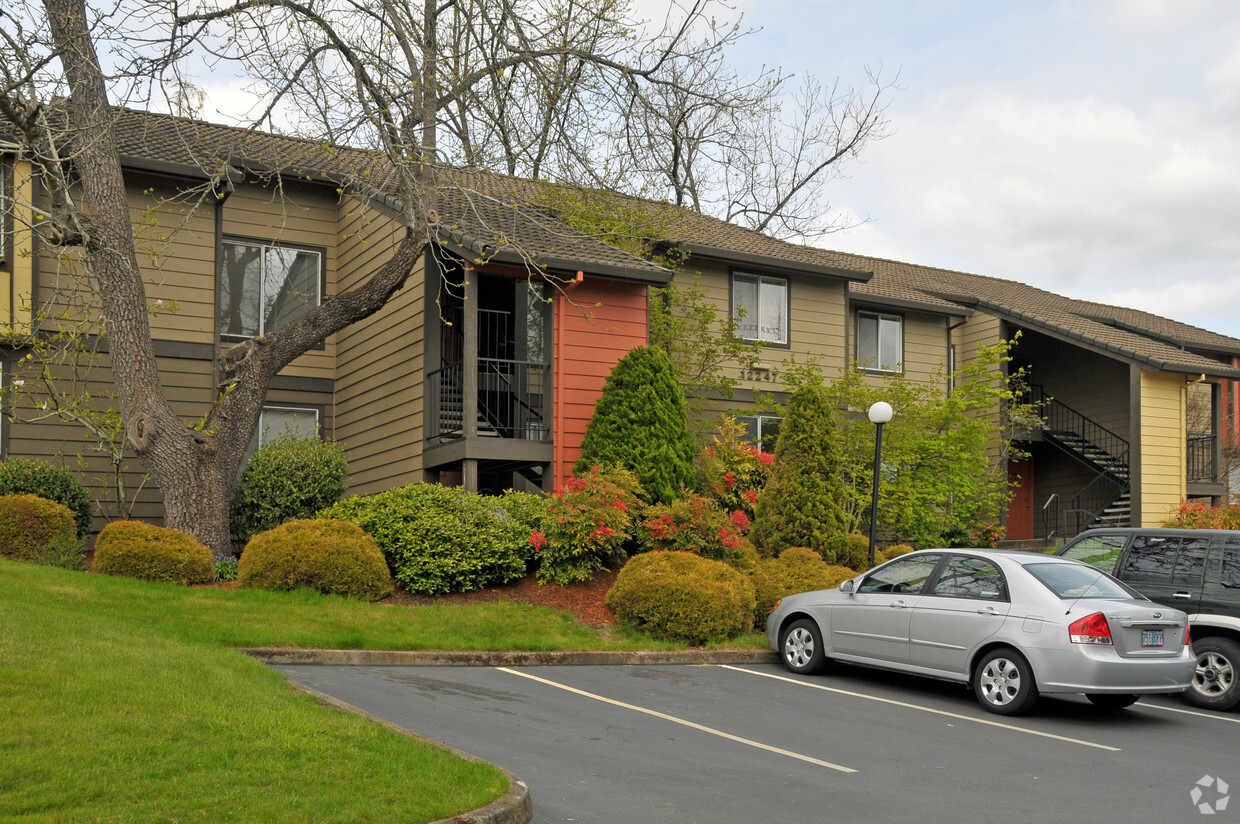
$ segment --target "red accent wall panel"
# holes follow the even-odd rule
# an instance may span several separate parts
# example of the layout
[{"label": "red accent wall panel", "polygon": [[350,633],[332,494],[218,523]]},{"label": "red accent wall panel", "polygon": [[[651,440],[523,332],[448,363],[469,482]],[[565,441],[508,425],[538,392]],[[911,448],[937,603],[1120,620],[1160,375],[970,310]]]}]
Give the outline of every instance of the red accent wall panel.
[{"label": "red accent wall panel", "polygon": [[571,476],[573,464],[580,455],[581,442],[606,378],[616,363],[632,348],[647,344],[647,286],[587,277],[565,295],[555,296],[554,411],[554,457],[553,482],[558,488]]}]

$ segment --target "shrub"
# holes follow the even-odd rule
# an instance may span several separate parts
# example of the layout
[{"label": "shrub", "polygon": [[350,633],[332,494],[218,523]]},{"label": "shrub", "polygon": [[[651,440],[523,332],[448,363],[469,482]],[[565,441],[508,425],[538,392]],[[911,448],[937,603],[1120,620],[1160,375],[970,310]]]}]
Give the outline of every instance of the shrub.
[{"label": "shrub", "polygon": [[47,464],[37,460],[18,458],[10,458],[0,463],[0,495],[32,494],[60,503],[69,509],[75,522],[77,537],[84,537],[90,529],[93,514],[90,499],[85,488],[66,468]]},{"label": "shrub", "polygon": [[829,398],[821,386],[807,384],[796,390],[789,400],[786,416],[781,426],[770,479],[759,495],[754,526],[751,537],[758,549],[767,557],[774,557],[790,546],[806,546],[827,557],[827,540],[846,531],[842,504],[844,491],[840,480],[833,413]]},{"label": "shrub", "polygon": [[1240,504],[1220,507],[1211,507],[1199,502],[1183,501],[1178,508],[1170,511],[1166,519],[1162,521],[1161,526],[1169,528],[1198,529],[1240,529]]},{"label": "shrub", "polygon": [[[869,537],[860,533],[845,534],[841,532],[828,537],[820,549],[821,558],[828,563],[859,570],[869,569]],[[877,547],[875,562],[878,563]]]},{"label": "shrub", "polygon": [[533,532],[529,538],[539,560],[538,581],[565,585],[589,580],[597,572],[617,565],[627,556],[635,515],[639,509],[640,484],[632,473],[620,467],[596,468],[572,478],[551,496],[543,530]]},{"label": "shrub", "polygon": [[310,437],[306,438],[282,438],[265,445],[254,454],[244,471],[231,500],[230,525],[235,536],[244,543],[257,534],[290,520],[312,518],[319,511],[341,500],[346,487],[347,463],[343,447],[336,442]]},{"label": "shrub", "polygon": [[477,590],[492,585],[506,583],[524,575],[530,533],[507,513],[500,499],[433,484],[417,483],[373,495],[346,499],[320,512],[318,517],[349,521],[365,530],[379,546],[396,582],[411,593],[430,595]]},{"label": "shrub", "polygon": [[84,540],[71,532],[65,532],[53,537],[43,548],[35,560],[37,564],[62,568],[74,571],[83,571],[87,565],[86,557],[87,551]]},{"label": "shrub", "polygon": [[241,587],[283,591],[304,587],[326,594],[340,595],[375,602],[389,596],[393,590],[392,579],[381,551],[373,539],[357,525],[345,521],[326,519],[308,520],[296,519],[262,533],[250,540],[240,558],[237,579]]},{"label": "shrub", "polygon": [[914,548],[905,544],[898,544],[887,547],[877,554],[876,561],[879,563],[884,563],[900,556],[913,552]]},{"label": "shrub", "polygon": [[659,638],[693,644],[730,638],[750,630],[753,626],[755,598],[753,586],[744,574],[725,564],[685,552],[653,552],[635,556],[622,569],[606,598],[607,604],[621,622]]},{"label": "shrub", "polygon": [[93,568],[96,572],[139,579],[188,585],[212,582],[215,576],[214,558],[211,551],[192,537],[182,532],[137,521],[117,521],[106,525],[96,540]]},{"label": "shrub", "polygon": [[749,521],[743,510],[737,510],[731,517],[712,500],[691,494],[667,504],[652,505],[646,508],[636,523],[634,531],[638,549],[642,551],[681,551],[692,552],[701,556],[731,563],[740,556],[748,542],[745,536],[749,529]]},{"label": "shrub", "polygon": [[762,561],[750,575],[756,592],[755,614],[761,619],[769,614],[778,600],[791,594],[834,588],[844,581],[857,576],[855,569],[825,563],[815,550],[801,547],[793,547],[786,550],[777,558]]},{"label": "shrub", "polygon": [[63,504],[32,494],[19,494],[0,496],[0,556],[21,561],[38,561],[49,545],[67,538],[77,538],[73,514]]},{"label": "shrub", "polygon": [[758,494],[764,487],[769,479],[774,459],[773,454],[763,452],[751,443],[744,442],[745,428],[734,418],[724,415],[711,442],[699,456],[697,464],[697,488],[700,493],[714,499],[727,511],[742,510],[752,522],[754,517]]},{"label": "shrub", "polygon": [[[501,509],[515,525],[519,526],[521,531],[527,538],[544,529],[550,501],[549,497],[539,494],[522,492],[509,489],[500,497]],[[528,570],[533,569],[536,554],[533,545],[526,540],[519,553]]]},{"label": "shrub", "polygon": [[573,470],[579,475],[598,465],[620,465],[633,472],[640,483],[645,501],[668,503],[692,484],[694,447],[688,424],[684,391],[675,380],[673,367],[667,354],[660,349],[643,346],[634,349],[618,362],[607,379],[582,442],[581,455]]}]

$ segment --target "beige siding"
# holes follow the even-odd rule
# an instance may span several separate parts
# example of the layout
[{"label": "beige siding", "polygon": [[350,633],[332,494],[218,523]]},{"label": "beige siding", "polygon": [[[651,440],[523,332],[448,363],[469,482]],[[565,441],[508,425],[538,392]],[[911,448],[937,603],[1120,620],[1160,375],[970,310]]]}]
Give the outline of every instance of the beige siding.
[{"label": "beige siding", "polygon": [[[324,248],[326,281],[323,297],[335,294],[339,277],[337,253],[339,209],[334,191],[327,187],[287,183],[280,189],[266,188],[253,184],[241,185],[225,202],[222,214],[223,235],[259,240]],[[330,378],[334,377],[337,339],[334,335],[327,340],[324,348],[307,352],[282,371],[282,375],[299,377]]]},{"label": "beige siding", "polygon": [[[335,435],[348,449],[351,494],[367,494],[422,480],[424,350],[424,273],[421,267],[379,313],[342,331],[336,338]],[[353,199],[346,199],[339,208],[339,281],[341,292],[355,287],[386,262],[404,235],[397,222]]]},{"label": "beige siding", "polygon": [[[812,357],[818,360],[828,378],[838,375],[844,364],[846,325],[845,311],[846,295],[844,281],[794,276],[790,281],[789,346],[765,346],[760,361],[766,369],[745,371],[740,364],[729,364],[724,367],[727,374],[741,379],[738,389],[780,393],[787,390],[779,375],[791,358],[802,364]],[[676,278],[677,285],[686,289],[693,285],[695,277],[700,279],[701,286],[721,320],[731,313],[730,270],[726,264],[710,261],[691,261]],[[744,269],[755,274],[763,274],[759,269]]]},{"label": "beige siding", "polygon": [[1170,510],[1178,506],[1186,495],[1185,380],[1183,375],[1142,371],[1140,393],[1141,402],[1140,447],[1141,511],[1137,514],[1140,526],[1155,526],[1165,518]]},{"label": "beige siding", "polygon": [[[7,248],[8,270],[0,270],[0,318],[6,326],[18,333],[29,332],[31,299],[34,266],[33,249],[33,213],[29,206],[34,200],[34,184],[33,169],[30,163],[22,161],[13,163],[11,202],[6,196],[5,201],[10,208],[12,234]],[[0,231],[5,231],[4,216],[0,215]]]}]

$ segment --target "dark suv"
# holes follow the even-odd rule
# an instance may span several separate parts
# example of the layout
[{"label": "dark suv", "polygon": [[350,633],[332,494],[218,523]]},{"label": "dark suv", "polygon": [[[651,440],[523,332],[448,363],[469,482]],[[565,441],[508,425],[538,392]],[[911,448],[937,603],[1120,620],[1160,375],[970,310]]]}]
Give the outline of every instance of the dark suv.
[{"label": "dark suv", "polygon": [[1124,581],[1153,601],[1189,612],[1193,650],[1197,657],[1197,674],[1185,697],[1196,706],[1225,711],[1240,703],[1240,562],[1240,531],[1145,528],[1100,528],[1083,532],[1056,553],[1095,565]]}]

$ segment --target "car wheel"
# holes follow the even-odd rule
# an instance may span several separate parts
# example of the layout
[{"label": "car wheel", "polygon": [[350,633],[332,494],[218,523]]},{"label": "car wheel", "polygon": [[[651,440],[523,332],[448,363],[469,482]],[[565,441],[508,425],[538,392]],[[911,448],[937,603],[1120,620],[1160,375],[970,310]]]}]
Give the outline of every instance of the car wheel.
[{"label": "car wheel", "polygon": [[785,665],[793,672],[809,674],[821,670],[825,662],[825,657],[820,630],[814,621],[807,619],[800,619],[788,626],[784,632],[780,644],[781,656]]},{"label": "car wheel", "polygon": [[1191,685],[1185,694],[1186,699],[1195,706],[1217,710],[1227,710],[1240,703],[1240,684],[1237,680],[1237,671],[1240,667],[1240,644],[1226,637],[1211,636],[1195,640],[1191,646],[1196,657],[1196,671]]},{"label": "car wheel", "polygon": [[1100,709],[1109,710],[1119,710],[1130,706],[1139,700],[1139,696],[1131,694],[1087,694],[1087,699]]},{"label": "car wheel", "polygon": [[985,710],[1002,715],[1018,715],[1028,711],[1039,697],[1031,666],[1021,654],[1010,648],[998,648],[988,652],[979,659],[974,671],[974,689],[978,700]]}]

